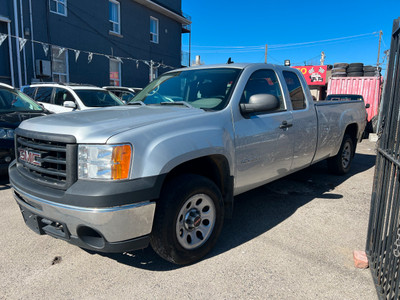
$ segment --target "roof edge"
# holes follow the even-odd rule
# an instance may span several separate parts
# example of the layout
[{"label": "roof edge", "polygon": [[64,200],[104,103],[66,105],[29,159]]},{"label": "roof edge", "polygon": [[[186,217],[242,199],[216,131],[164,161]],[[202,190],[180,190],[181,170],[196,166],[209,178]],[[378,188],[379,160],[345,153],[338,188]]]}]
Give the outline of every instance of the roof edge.
[{"label": "roof edge", "polygon": [[191,21],[176,13],[152,1],[148,0],[132,0],[148,8],[164,15],[184,25],[190,25]]}]

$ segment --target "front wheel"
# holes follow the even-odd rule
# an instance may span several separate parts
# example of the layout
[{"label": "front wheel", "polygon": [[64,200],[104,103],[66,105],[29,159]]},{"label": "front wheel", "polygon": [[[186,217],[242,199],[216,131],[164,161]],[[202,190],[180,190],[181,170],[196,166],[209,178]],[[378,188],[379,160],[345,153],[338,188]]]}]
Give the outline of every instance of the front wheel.
[{"label": "front wheel", "polygon": [[171,262],[178,264],[188,264],[196,262],[206,255],[212,248],[215,244],[221,231],[223,223],[224,215],[223,202],[221,194],[217,186],[209,179],[205,177],[193,174],[185,174],[187,175],[177,177],[168,182],[162,192],[161,197],[157,204],[152,233],[150,240],[152,248],[163,258]]},{"label": "front wheel", "polygon": [[335,174],[341,175],[345,174],[349,172],[354,153],[354,144],[352,139],[349,134],[345,134],[342,142],[341,146],[337,155],[328,159],[328,169]]}]

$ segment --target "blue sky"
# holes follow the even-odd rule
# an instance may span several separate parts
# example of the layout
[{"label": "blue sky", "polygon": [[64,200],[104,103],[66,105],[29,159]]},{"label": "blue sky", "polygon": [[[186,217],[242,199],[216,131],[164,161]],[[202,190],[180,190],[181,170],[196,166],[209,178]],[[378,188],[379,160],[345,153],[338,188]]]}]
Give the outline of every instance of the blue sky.
[{"label": "blue sky", "polygon": [[[383,30],[383,40],[381,46],[381,64],[384,57],[383,51],[390,48],[390,44],[393,20],[400,17],[400,0],[369,1],[350,0],[324,1],[274,1],[258,0],[238,1],[182,0],[182,11],[192,17],[192,25],[191,42],[192,46],[191,61],[197,55],[201,55],[201,61],[206,64],[225,63],[230,56],[234,62],[264,62],[264,45],[268,43],[268,63],[283,64],[284,59],[290,59],[293,65],[319,64],[321,51],[326,52],[325,64],[332,64],[338,62],[361,62],[367,65],[376,64],[377,60],[379,35],[374,33]],[[183,49],[188,50],[188,34],[183,34]],[[316,43],[298,45],[308,42]],[[292,47],[287,44],[297,44]]]}]

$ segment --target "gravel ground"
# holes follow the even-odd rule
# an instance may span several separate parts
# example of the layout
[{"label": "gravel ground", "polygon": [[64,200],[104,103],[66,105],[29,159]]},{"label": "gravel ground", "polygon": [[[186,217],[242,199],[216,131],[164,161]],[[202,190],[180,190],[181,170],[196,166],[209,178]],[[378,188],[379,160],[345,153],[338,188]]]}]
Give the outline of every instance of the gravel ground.
[{"label": "gravel ground", "polygon": [[318,164],[281,180],[236,197],[234,215],[231,220],[226,220],[219,242],[210,254],[200,262],[189,266],[176,266],[162,260],[149,248],[131,253],[104,255],[89,252],[48,236],[39,236],[26,227],[14,200],[6,177],[0,178],[0,198],[2,207],[0,214],[0,299],[191,299],[195,298],[232,299],[378,299],[370,271],[354,268],[352,254],[353,250],[365,250],[365,245],[375,159],[375,144],[365,139],[358,147],[351,173],[345,176],[335,176],[328,173],[324,162]]}]

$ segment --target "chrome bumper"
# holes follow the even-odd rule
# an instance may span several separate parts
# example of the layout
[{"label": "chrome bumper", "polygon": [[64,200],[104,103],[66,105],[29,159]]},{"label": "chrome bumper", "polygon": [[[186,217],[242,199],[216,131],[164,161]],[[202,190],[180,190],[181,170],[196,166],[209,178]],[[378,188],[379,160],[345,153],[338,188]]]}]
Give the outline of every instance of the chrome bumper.
[{"label": "chrome bumper", "polygon": [[14,186],[13,196],[22,209],[25,209],[43,218],[58,222],[65,224],[72,238],[79,238],[78,231],[79,227],[88,227],[98,232],[110,243],[114,243],[133,239],[147,235],[151,233],[156,203],[147,201],[133,204],[114,207],[102,208],[88,208],[73,206],[51,202],[26,193]]}]

